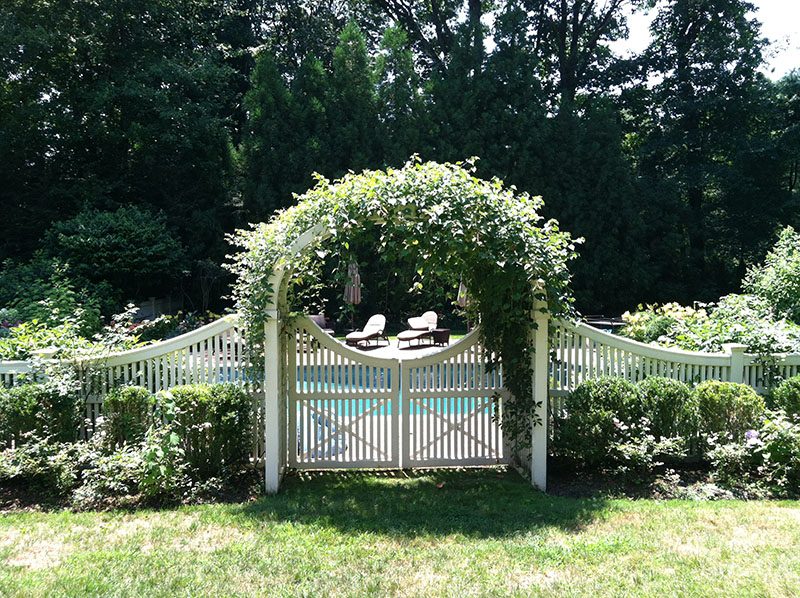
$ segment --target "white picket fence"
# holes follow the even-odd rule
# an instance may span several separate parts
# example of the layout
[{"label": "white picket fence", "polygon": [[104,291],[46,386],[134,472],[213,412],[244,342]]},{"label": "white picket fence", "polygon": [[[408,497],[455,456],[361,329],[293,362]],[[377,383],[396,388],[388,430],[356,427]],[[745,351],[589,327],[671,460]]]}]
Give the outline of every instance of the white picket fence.
[{"label": "white picket fence", "polygon": [[[632,382],[637,382],[651,376],[671,378],[691,384],[712,380],[737,382],[750,385],[759,393],[766,392],[765,372],[758,355],[746,354],[743,345],[725,345],[725,351],[716,353],[687,351],[678,349],[653,346],[604,332],[582,323],[561,323],[554,324],[550,334],[551,362],[551,382],[550,386],[551,410],[563,409],[565,396],[585,380],[600,376],[620,376]],[[774,355],[779,362],[777,374],[784,378],[800,374],[800,354]]]},{"label": "white picket fence", "polygon": [[[286,400],[279,414],[282,445],[290,466],[299,468],[421,466],[504,463],[508,457],[500,424],[503,402],[508,393],[503,388],[501,367],[490,371],[487,356],[475,332],[440,352],[416,359],[381,359],[343,346],[306,318],[294,320],[288,334],[281,337],[282,373],[279,383]],[[87,435],[102,412],[103,397],[113,387],[126,384],[141,385],[153,393],[183,384],[231,382],[245,387],[252,395],[254,416],[253,457],[260,461],[265,453],[263,379],[256,376],[236,316],[228,316],[182,336],[129,351],[89,356],[68,363],[82,373]],[[602,375],[620,376],[635,383],[651,375],[672,378],[691,384],[712,380],[740,382],[765,392],[765,373],[757,355],[746,354],[742,345],[728,345],[719,353],[692,352],[648,345],[600,331],[585,324],[556,322],[550,328],[549,392],[551,413],[565,409],[565,397],[583,381]],[[11,386],[34,374],[35,366],[27,361],[0,361],[0,385]],[[800,354],[773,356],[778,360],[777,374],[784,378],[800,374]]]},{"label": "white picket fence", "polygon": [[38,367],[65,365],[75,368],[82,380],[83,394],[85,398],[85,428],[82,434],[91,434],[102,411],[103,398],[111,388],[124,385],[139,385],[153,393],[186,384],[209,384],[229,382],[243,386],[249,391],[253,400],[254,419],[253,438],[253,456],[258,459],[263,455],[263,412],[260,398],[261,380],[254,376],[245,342],[238,325],[238,316],[231,315],[175,338],[131,350],[100,355],[94,354],[66,361],[47,360],[36,363],[24,361],[12,361],[0,362],[0,382],[5,386],[12,386],[27,378],[41,374]]}]

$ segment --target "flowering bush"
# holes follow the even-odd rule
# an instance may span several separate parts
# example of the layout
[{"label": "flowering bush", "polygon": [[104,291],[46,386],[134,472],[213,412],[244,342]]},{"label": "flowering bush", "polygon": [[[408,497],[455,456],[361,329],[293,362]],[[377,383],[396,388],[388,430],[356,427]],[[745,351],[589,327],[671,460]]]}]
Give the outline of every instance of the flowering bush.
[{"label": "flowering bush", "polygon": [[715,479],[719,482],[750,496],[769,495],[780,497],[797,497],[800,493],[800,421],[789,418],[784,412],[776,412],[769,415],[759,428],[748,430],[742,440],[717,447],[709,453]]},{"label": "flowering bush", "polygon": [[649,305],[632,314],[628,312],[622,315],[626,323],[620,334],[641,342],[655,343],[695,351],[721,351],[724,343],[740,343],[746,345],[748,352],[760,354],[800,351],[800,326],[784,319],[776,319],[770,303],[762,297],[731,294],[720,299],[719,303],[706,305],[696,309],[672,303],[663,306]]},{"label": "flowering bush", "polygon": [[752,267],[748,271],[742,284],[745,291],[761,297],[771,305],[779,318],[786,318],[800,325],[800,234],[791,227],[787,227],[781,233],[778,241],[772,250],[766,257],[764,264]]}]

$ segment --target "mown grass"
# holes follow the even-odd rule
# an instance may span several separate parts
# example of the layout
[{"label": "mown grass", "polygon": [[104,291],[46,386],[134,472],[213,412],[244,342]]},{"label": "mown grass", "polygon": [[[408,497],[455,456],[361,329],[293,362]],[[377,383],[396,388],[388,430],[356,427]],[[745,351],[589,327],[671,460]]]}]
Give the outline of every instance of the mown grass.
[{"label": "mown grass", "polygon": [[289,477],[280,495],[244,504],[225,504],[129,512],[84,513],[58,512],[8,513],[0,517],[0,596],[458,596],[754,596],[797,596],[800,591],[800,502],[671,502],[556,498],[536,492],[515,473],[483,470],[422,472],[413,474],[315,474]]}]

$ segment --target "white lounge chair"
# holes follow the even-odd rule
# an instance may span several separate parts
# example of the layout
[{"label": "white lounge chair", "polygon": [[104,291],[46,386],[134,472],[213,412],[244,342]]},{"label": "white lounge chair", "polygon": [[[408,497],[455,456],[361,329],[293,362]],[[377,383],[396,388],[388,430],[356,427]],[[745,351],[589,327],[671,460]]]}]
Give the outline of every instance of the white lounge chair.
[{"label": "white lounge chair", "polygon": [[372,315],[362,330],[353,332],[346,335],[345,340],[346,344],[356,346],[363,342],[369,344],[372,339],[376,340],[383,339],[390,342],[384,331],[386,322],[385,316],[381,314]]},{"label": "white lounge chair", "polygon": [[428,311],[419,317],[408,318],[408,323],[409,329],[401,332],[397,335],[398,343],[398,348],[401,341],[406,341],[410,344],[412,340],[417,340],[419,344],[423,338],[432,338],[432,331],[437,328],[438,318],[437,314],[432,311]]}]

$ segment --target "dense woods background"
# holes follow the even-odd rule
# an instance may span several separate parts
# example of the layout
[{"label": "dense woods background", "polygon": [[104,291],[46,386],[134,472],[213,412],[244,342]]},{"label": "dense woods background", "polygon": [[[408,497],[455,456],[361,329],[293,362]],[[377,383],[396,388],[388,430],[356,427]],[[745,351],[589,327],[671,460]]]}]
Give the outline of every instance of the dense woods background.
[{"label": "dense woods background", "polygon": [[177,293],[194,309],[223,307],[228,279],[220,266],[229,250],[223,234],[264,219],[313,184],[312,172],[335,178],[348,171],[401,165],[415,152],[424,160],[454,161],[477,155],[479,176],[496,176],[546,200],[546,215],[586,241],[574,266],[577,307],[587,313],[616,313],[647,301],[709,301],[737,289],[748,265],[761,261],[784,225],[800,225],[798,170],[800,163],[800,80],[796,72],[775,83],[759,73],[766,45],[745,1],[735,0],[671,0],[658,3],[652,43],[641,55],[622,60],[609,50],[609,42],[627,36],[624,9],[648,2],[619,0],[514,0],[496,3],[474,0],[137,0],[6,0],[0,8],[0,205],[2,211],[0,307],[57,289],[82,296],[109,314],[129,299]]}]

